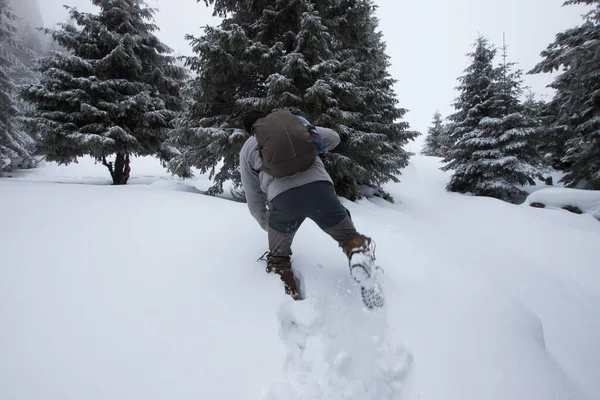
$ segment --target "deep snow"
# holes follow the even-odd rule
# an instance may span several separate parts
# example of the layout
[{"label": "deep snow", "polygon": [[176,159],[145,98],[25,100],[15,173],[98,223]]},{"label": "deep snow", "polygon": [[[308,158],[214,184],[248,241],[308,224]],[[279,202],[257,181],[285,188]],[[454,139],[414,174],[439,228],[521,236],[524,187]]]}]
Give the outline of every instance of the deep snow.
[{"label": "deep snow", "polygon": [[295,239],[294,266],[305,280],[307,300],[295,303],[284,295],[280,280],[264,273],[264,263],[255,261],[266,249],[266,237],[242,204],[200,194],[210,185],[205,176],[187,182],[172,178],[152,159],[134,159],[131,186],[110,187],[106,169],[86,159],[67,167],[50,164],[32,171],[22,171],[0,180],[0,399],[319,399],[474,399],[600,399],[600,270],[597,259],[600,224],[594,217],[513,205],[493,199],[446,193],[444,187],[450,175],[439,170],[439,158],[415,156],[398,183],[386,185],[397,204],[378,199],[344,202],[360,230],[377,241],[377,261],[385,270],[382,281],[387,300],[386,309],[376,313],[364,310],[340,248],[308,220]]}]

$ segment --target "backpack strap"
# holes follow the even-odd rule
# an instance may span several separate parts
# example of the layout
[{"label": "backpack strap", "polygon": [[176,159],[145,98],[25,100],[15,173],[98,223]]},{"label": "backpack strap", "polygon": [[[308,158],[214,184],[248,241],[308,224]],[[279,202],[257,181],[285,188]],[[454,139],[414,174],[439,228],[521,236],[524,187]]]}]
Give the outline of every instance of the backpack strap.
[{"label": "backpack strap", "polygon": [[310,133],[312,138],[311,141],[315,147],[318,155],[323,153],[325,151],[326,145],[319,134],[315,126],[304,117],[296,113],[291,113],[301,120],[303,124],[308,130]]}]

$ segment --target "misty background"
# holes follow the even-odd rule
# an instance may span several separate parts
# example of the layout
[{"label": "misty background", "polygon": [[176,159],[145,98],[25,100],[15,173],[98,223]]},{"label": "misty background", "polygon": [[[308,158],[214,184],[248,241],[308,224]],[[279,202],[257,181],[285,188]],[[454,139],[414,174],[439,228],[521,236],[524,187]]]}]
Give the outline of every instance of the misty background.
[{"label": "misty background", "polygon": [[[411,1],[379,0],[377,4],[381,30],[384,35],[391,64],[389,71],[397,81],[395,88],[400,106],[409,110],[405,117],[411,128],[424,134],[408,147],[413,151],[419,151],[435,110],[439,110],[445,118],[454,111],[452,104],[456,95],[457,78],[461,75],[468,62],[466,54],[472,50],[472,46],[478,35],[485,35],[496,46],[501,47],[504,33],[509,49],[508,58],[526,72],[540,61],[540,53],[553,40],[556,33],[579,24],[585,8],[573,6],[562,7],[563,0],[491,0],[484,2],[477,0],[456,0],[452,2],[437,0],[424,3]],[[205,25],[218,25],[220,19],[212,16],[212,9],[194,0],[146,0],[149,5],[159,10],[156,16],[156,22],[160,29],[158,36],[174,50],[175,55],[192,55],[192,51],[184,36],[188,34],[200,36]],[[54,27],[67,19],[67,12],[63,5],[75,6],[82,11],[93,11],[94,7],[89,0],[16,0],[12,2],[16,13],[32,26]],[[539,97],[549,101],[553,94],[552,89],[545,87],[551,82],[553,75],[524,75],[525,84]]]}]

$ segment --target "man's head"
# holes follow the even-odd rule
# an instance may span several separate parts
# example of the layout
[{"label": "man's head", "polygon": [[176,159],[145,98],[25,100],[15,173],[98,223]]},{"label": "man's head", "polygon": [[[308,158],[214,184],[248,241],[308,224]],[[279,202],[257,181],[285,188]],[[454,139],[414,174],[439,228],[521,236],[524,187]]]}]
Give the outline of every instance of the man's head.
[{"label": "man's head", "polygon": [[246,114],[243,121],[244,125],[244,129],[245,133],[249,136],[252,136],[252,128],[254,124],[258,119],[263,118],[267,116],[267,114],[261,111],[254,110],[256,111],[251,111]]}]

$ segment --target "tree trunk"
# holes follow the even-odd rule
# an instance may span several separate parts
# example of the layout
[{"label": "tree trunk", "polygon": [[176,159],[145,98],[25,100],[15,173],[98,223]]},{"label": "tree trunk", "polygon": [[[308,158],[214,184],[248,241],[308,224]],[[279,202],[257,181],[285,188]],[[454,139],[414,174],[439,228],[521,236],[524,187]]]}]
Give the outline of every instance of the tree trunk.
[{"label": "tree trunk", "polygon": [[105,157],[103,160],[103,164],[108,168],[112,178],[114,185],[126,185],[130,176],[130,158],[128,153],[117,153],[115,161],[113,166],[113,162],[107,162]]}]

